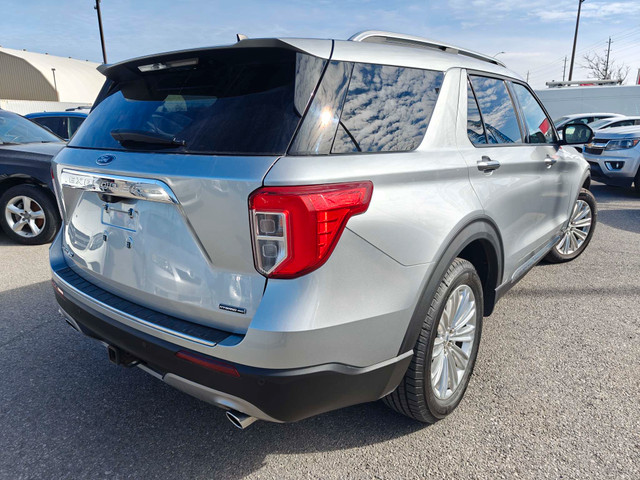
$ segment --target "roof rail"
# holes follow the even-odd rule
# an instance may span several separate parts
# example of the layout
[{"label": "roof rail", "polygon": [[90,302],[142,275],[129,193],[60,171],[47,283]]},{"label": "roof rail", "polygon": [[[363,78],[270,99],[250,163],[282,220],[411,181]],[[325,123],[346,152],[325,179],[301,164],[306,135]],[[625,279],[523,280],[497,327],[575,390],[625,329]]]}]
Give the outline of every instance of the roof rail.
[{"label": "roof rail", "polygon": [[505,67],[504,63],[493,57],[469,50],[455,46],[421,37],[376,30],[361,31],[349,38],[350,41],[380,43],[395,44],[423,48],[429,48],[466,56],[497,65]]}]

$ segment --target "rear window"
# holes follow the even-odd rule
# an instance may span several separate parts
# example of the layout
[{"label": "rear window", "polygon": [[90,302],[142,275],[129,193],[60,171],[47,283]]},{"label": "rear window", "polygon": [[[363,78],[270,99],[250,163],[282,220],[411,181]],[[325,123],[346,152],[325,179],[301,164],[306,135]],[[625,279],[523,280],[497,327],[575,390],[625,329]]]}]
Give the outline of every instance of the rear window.
[{"label": "rear window", "polygon": [[194,57],[166,64],[132,67],[128,80],[114,83],[73,137],[69,146],[117,150],[126,149],[211,154],[284,154],[320,77],[324,64],[324,60],[280,48],[214,49]]}]

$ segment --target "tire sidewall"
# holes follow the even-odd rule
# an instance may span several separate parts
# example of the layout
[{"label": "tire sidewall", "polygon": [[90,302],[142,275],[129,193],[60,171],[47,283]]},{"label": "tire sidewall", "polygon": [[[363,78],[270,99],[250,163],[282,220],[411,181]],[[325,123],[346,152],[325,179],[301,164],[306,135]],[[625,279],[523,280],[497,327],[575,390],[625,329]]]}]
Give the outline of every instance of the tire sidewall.
[{"label": "tire sidewall", "polygon": [[[23,184],[10,187],[0,198],[0,226],[7,236],[13,241],[27,245],[39,245],[51,242],[57,232],[60,225],[60,220],[55,201],[40,187],[33,185]],[[45,217],[45,225],[41,233],[34,237],[24,237],[17,234],[10,228],[6,220],[5,211],[7,203],[13,198],[22,195],[29,197],[36,201],[42,207]]]},{"label": "tire sidewall", "polygon": [[[474,268],[470,266],[463,269],[449,285],[444,294],[438,300],[434,307],[434,314],[429,339],[428,347],[425,354],[423,375],[424,381],[424,393],[428,409],[436,418],[443,418],[453,411],[461,401],[467,388],[476,361],[482,329],[483,309],[483,294],[481,282]],[[431,359],[439,321],[451,292],[461,285],[466,285],[471,288],[475,297],[476,307],[476,332],[469,360],[469,365],[456,391],[446,400],[437,399],[431,385]]]}]

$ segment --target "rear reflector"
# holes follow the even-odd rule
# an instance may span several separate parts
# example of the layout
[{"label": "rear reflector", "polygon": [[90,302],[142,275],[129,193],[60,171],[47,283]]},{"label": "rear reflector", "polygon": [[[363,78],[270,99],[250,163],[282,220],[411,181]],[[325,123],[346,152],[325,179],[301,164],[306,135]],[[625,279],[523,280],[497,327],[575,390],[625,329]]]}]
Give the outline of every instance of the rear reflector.
[{"label": "rear reflector", "polygon": [[201,355],[195,353],[184,351],[179,351],[174,355],[177,357],[208,369],[236,377],[240,377],[239,373],[233,365]]},{"label": "rear reflector", "polygon": [[365,212],[369,205],[374,185],[368,181],[355,183],[286,187],[265,187],[257,190],[249,198],[255,264],[257,271],[270,278],[294,278],[310,272],[322,266],[330,256],[338,241],[350,217]]}]

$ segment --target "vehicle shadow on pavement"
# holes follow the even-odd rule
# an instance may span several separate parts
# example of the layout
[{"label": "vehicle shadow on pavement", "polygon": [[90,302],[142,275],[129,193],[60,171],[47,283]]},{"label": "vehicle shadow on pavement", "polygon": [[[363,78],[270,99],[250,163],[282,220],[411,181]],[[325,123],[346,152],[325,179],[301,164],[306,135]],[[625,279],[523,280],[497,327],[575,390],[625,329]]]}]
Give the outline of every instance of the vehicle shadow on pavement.
[{"label": "vehicle shadow on pavement", "polygon": [[598,211],[598,221],[614,228],[628,231],[634,233],[640,233],[640,198],[638,201],[638,208],[634,209],[602,209]]},{"label": "vehicle shadow on pavement", "polygon": [[594,183],[591,187],[591,191],[595,196],[599,206],[598,215],[598,221],[611,227],[635,233],[640,233],[640,196],[638,196],[633,188],[627,188],[615,187]]},{"label": "vehicle shadow on pavement", "polygon": [[[422,430],[425,426],[393,412],[379,402],[352,407],[291,424],[256,423],[243,432],[234,428],[226,418],[223,411],[173,389],[136,368],[127,369],[109,364],[104,346],[75,332],[58,313],[49,281],[0,293],[0,318],[11,328],[0,331],[0,369],[4,377],[0,385],[0,422],[3,426],[0,441],[0,475],[57,478],[89,478],[109,476],[134,478],[175,477],[242,478],[260,469],[268,455],[308,453],[350,449],[386,441]],[[28,305],[33,300],[37,308]]]}]

